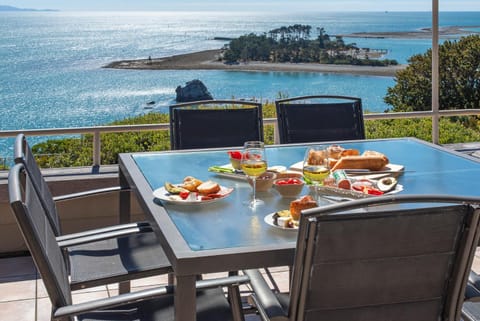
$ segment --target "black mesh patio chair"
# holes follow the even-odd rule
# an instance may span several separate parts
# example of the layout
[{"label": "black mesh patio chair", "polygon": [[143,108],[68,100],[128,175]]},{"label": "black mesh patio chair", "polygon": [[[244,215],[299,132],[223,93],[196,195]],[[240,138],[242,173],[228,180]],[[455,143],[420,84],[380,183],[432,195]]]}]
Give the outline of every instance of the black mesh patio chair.
[{"label": "black mesh patio chair", "polygon": [[[23,170],[23,164],[16,164],[11,169],[9,175],[9,195],[10,203],[21,231],[45,286],[52,304],[52,311],[51,320],[74,320],[75,315],[77,320],[136,320],[163,321],[174,320],[173,297],[174,287],[170,285],[153,289],[139,291],[73,305],[67,267],[62,250],[58,245],[54,232],[38,196],[39,196],[28,182],[25,187],[20,180]],[[197,304],[197,320],[213,321],[242,320],[239,290],[238,285],[248,281],[247,276],[237,276],[228,278],[198,281]],[[223,293],[222,286],[228,286],[229,290],[231,305]]]},{"label": "black mesh patio chair", "polygon": [[263,320],[286,320],[345,321],[367,320],[371,321],[398,320],[420,321],[459,320],[465,297],[465,289],[479,236],[479,210],[480,198],[474,198],[432,195],[403,195],[377,197],[341,203],[303,211],[301,216],[290,293],[274,295],[256,269],[246,271],[254,291],[252,298]]},{"label": "black mesh patio chair", "polygon": [[246,141],[263,141],[264,136],[263,131],[263,127],[262,104],[248,101],[226,100],[207,100],[202,101],[183,103],[170,106],[170,126],[171,150],[241,146]]},{"label": "black mesh patio chair", "polygon": [[[168,273],[172,273],[172,268],[150,225],[146,222],[139,222],[117,225],[68,234],[62,234],[60,221],[56,206],[56,201],[88,196],[109,191],[112,189],[104,189],[71,194],[53,198],[47,183],[44,178],[23,135],[19,135],[16,140],[15,147],[15,162],[22,165],[22,169],[17,180],[23,182],[25,188],[38,195],[38,200],[42,207],[43,211],[38,213],[45,216],[55,236],[59,247],[63,248],[68,263],[72,290],[113,283],[121,282],[121,292],[126,292],[130,289],[127,281],[135,279]],[[172,282],[171,275],[168,282]]]},{"label": "black mesh patio chair", "polygon": [[307,96],[297,97],[279,100],[275,101],[276,106],[277,120],[280,142],[282,144],[293,143],[330,141],[365,139],[364,123],[361,99],[352,97],[319,95],[317,96]]},{"label": "black mesh patio chair", "polygon": [[121,224],[98,229],[94,229],[76,234],[62,235],[61,223],[56,208],[56,202],[63,201],[115,192],[125,191],[118,186],[115,186],[103,188],[84,191],[77,193],[60,195],[54,197],[51,193],[49,188],[37,163],[24,134],[19,134],[16,138],[14,146],[14,163],[24,163],[25,169],[31,177],[31,181],[38,193],[42,195],[40,200],[45,208],[47,214],[57,239],[62,241],[79,237],[98,235],[99,238],[104,238],[107,231],[109,237],[126,235],[143,231],[148,231],[150,227],[149,223],[145,221]]}]

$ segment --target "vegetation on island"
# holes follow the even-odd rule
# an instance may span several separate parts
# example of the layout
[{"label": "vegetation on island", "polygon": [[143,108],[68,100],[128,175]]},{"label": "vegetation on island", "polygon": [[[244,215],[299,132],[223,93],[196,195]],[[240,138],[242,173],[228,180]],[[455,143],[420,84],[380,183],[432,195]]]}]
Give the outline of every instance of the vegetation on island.
[{"label": "vegetation on island", "polygon": [[[444,109],[463,109],[480,108],[480,36],[469,36],[456,41],[447,41],[440,46],[440,106]],[[395,86],[389,88],[385,100],[392,108],[394,112],[431,110],[431,50],[424,54],[411,57],[407,68],[397,73]],[[54,140],[34,145],[32,149],[36,155],[41,166],[47,167],[87,166],[92,164],[92,135],[82,135],[81,138]],[[140,151],[170,150],[170,131],[147,131],[143,132],[101,134],[102,149],[101,164],[113,164],[117,162],[118,153]],[[432,141],[431,132],[432,124],[430,118],[415,119],[365,120],[366,137],[370,139],[397,137],[415,137],[428,141]],[[440,135],[439,140],[440,144],[480,141],[480,122],[478,116],[456,116],[454,117],[442,117],[440,121]],[[156,123],[169,123],[169,115],[153,112],[147,114],[112,123],[114,125]],[[265,102],[263,108],[264,118],[276,118],[274,102]],[[274,144],[273,125],[265,125],[265,144]],[[286,98],[282,93],[278,98]]]},{"label": "vegetation on island", "polygon": [[379,56],[379,52],[368,48],[358,48],[355,43],[346,44],[341,36],[336,36],[332,37],[326,33],[325,28],[316,28],[316,39],[311,39],[312,27],[308,25],[295,24],[287,27],[283,26],[260,35],[252,33],[244,35],[230,41],[225,50],[223,55],[223,59],[227,64],[252,61],[276,62],[337,64],[380,66],[397,65],[397,60],[381,59],[370,59],[375,56]]}]

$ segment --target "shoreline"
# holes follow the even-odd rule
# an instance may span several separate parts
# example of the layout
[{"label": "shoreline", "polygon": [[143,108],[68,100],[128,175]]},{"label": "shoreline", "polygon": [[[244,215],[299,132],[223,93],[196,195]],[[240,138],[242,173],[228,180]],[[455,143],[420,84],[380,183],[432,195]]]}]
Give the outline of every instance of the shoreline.
[{"label": "shoreline", "polygon": [[[385,38],[400,39],[432,39],[432,28],[423,28],[415,31],[389,32],[357,32],[349,34],[345,34],[339,35],[345,38],[377,38],[381,39]],[[480,28],[480,26],[449,26],[447,27],[439,27],[439,35],[446,39],[451,38],[456,38],[459,36],[464,36],[472,34],[479,34],[479,32],[471,31],[465,29]]]},{"label": "shoreline", "polygon": [[334,73],[394,77],[397,71],[404,69],[408,65],[384,66],[366,66],[344,65],[325,64],[309,63],[285,63],[251,62],[228,65],[217,60],[221,53],[221,49],[214,49],[160,58],[150,58],[144,59],[115,61],[102,68],[147,70],[216,70],[237,71],[260,72],[301,72]]},{"label": "shoreline", "polygon": [[[309,63],[274,63],[254,61],[245,63],[231,64],[223,63],[217,60],[221,53],[221,49],[213,49],[166,57],[115,61],[110,63],[102,68],[125,69],[152,70],[217,70],[236,71],[259,72],[301,72],[332,73],[377,76],[383,76],[394,77],[399,70],[405,69],[408,65],[384,66],[364,66]],[[432,34],[431,28],[424,28],[417,31],[399,32],[371,32],[367,33],[361,32],[349,34],[341,35],[342,37],[361,38],[391,38],[418,39],[431,38]],[[463,26],[453,26],[449,27],[440,28],[439,35],[446,37],[463,35],[475,33],[466,31]]]}]

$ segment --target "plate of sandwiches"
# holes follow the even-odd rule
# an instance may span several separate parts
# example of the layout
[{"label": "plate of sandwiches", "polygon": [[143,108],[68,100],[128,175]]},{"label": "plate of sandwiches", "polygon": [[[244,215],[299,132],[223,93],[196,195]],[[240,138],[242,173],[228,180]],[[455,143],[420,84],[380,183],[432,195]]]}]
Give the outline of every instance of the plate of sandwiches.
[{"label": "plate of sandwiches", "polygon": [[219,201],[225,198],[232,193],[233,188],[222,186],[212,180],[202,181],[196,178],[189,176],[187,176],[182,183],[176,184],[165,182],[164,186],[156,189],[153,192],[153,196],[157,199],[170,203],[185,205],[206,204]]},{"label": "plate of sandwiches", "polygon": [[[395,177],[401,174],[404,170],[404,166],[390,163],[388,157],[383,153],[376,151],[367,150],[362,153],[356,149],[346,149],[338,145],[332,145],[327,148],[328,154],[324,155],[321,151],[311,154],[310,156],[313,162],[319,161],[323,158],[328,158],[329,167],[333,173],[336,170],[344,170],[347,176],[360,176],[369,179],[376,179],[387,176],[391,176]],[[303,161],[290,165],[290,170],[303,172]]]}]

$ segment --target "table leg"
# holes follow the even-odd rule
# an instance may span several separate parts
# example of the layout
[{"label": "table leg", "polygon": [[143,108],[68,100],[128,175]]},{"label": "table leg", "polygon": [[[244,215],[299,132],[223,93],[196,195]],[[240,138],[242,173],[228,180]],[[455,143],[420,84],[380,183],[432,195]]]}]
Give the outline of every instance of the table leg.
[{"label": "table leg", "polygon": [[119,224],[130,223],[131,209],[131,203],[130,199],[131,195],[130,191],[130,187],[125,177],[125,176],[121,170],[119,170],[119,182],[121,189],[119,197]]},{"label": "table leg", "polygon": [[[119,169],[119,183],[121,187],[121,190],[119,194],[119,223],[122,224],[129,223],[131,214],[131,200],[130,202],[131,195],[129,187],[130,187],[122,171]],[[121,294],[130,292],[131,288],[130,285],[130,281],[129,281],[119,283],[119,293]],[[124,191],[123,188],[127,188]]]},{"label": "table leg", "polygon": [[189,275],[187,276],[176,276],[176,280],[177,284],[176,286],[174,298],[175,306],[175,321],[196,321],[196,292],[195,288],[196,280],[197,279],[195,275]]}]

